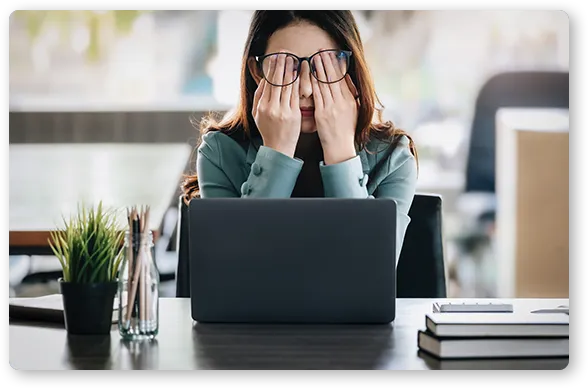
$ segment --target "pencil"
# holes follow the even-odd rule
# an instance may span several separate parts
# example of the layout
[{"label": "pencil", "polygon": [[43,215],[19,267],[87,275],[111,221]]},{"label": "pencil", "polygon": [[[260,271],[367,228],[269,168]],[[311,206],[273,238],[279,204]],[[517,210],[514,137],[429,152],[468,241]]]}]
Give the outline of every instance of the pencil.
[{"label": "pencil", "polygon": [[[135,240],[134,249],[134,255],[133,276],[134,282],[133,287],[137,288],[138,284],[137,283],[138,279],[137,277],[141,272],[137,273],[140,263],[139,261],[142,242],[142,237],[140,233],[141,214],[140,214],[135,206],[135,215],[133,228],[134,232],[134,242]],[[133,314],[137,318],[139,305],[138,304],[138,299],[134,293],[133,296]]]},{"label": "pencil", "polygon": [[[134,266],[139,268],[135,268],[132,281],[130,284],[131,285],[130,298],[134,306],[136,304],[136,300],[138,283],[140,273],[140,267],[137,265]],[[135,263],[141,263],[142,261],[142,255],[140,250],[139,254],[135,261]],[[128,310],[127,311],[127,319],[130,319],[131,316],[131,312],[134,311],[130,309]]]},{"label": "pencil", "polygon": [[138,263],[140,273],[139,278],[139,331],[143,331],[144,324],[145,318],[145,311],[144,307],[145,299],[145,284],[144,280],[145,264],[145,257],[144,216],[144,207],[142,204],[140,207],[140,213],[141,215],[139,225],[139,231],[141,238],[142,243],[140,247],[141,253],[141,261],[142,262]]},{"label": "pencil", "polygon": [[[152,294],[151,290],[152,286],[152,276],[148,265],[145,270],[145,275],[146,279],[145,281],[147,289],[146,296],[146,307],[147,309],[146,314],[146,318],[150,323],[154,319],[153,315]],[[147,249],[147,258],[146,263],[151,264],[152,260],[151,251]]]},{"label": "pencil", "polygon": [[127,252],[128,277],[127,284],[127,307],[126,305],[127,312],[132,309],[131,296],[129,292],[132,278],[133,270],[133,235],[132,231],[133,227],[132,219],[134,218],[134,209],[127,209],[127,219],[129,227],[128,231]]},{"label": "pencil", "polygon": [[140,303],[139,307],[140,313],[140,331],[143,328],[145,320],[146,315],[145,306],[146,291],[145,276],[146,267],[145,262],[145,255],[143,253],[140,268],[141,275],[140,276]]},{"label": "pencil", "polygon": [[[146,252],[144,272],[145,270],[145,279],[144,277],[145,287],[150,287],[145,290],[146,294],[145,303],[146,303],[145,308],[149,310],[146,311],[146,319],[152,320],[151,313],[152,308],[151,301],[151,272],[149,268],[152,264],[151,246],[145,246]],[[149,218],[150,208],[148,204],[145,209],[144,224],[144,233],[149,233]]]},{"label": "pencil", "polygon": [[142,251],[140,248],[141,240],[139,232],[139,217],[135,209],[135,216],[133,220],[133,234],[135,234],[135,242],[133,252],[135,256],[133,268],[133,276],[130,280],[129,287],[131,287],[130,298],[129,300],[132,301],[133,308],[128,310],[127,311],[127,319],[130,319],[132,311],[133,312],[137,313],[136,309],[139,307],[137,301],[137,291],[138,283],[140,272],[140,264],[142,260]]}]

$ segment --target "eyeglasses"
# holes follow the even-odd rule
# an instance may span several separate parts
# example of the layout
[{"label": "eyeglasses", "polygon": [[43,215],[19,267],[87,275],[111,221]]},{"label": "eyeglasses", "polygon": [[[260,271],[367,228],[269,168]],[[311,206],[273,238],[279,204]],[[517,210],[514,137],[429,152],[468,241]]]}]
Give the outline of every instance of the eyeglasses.
[{"label": "eyeglasses", "polygon": [[[263,76],[268,83],[275,86],[286,86],[294,83],[299,76],[302,64],[306,60],[309,64],[310,72],[317,81],[328,84],[341,81],[347,74],[349,69],[352,51],[330,49],[320,51],[308,57],[299,57],[293,54],[287,53],[272,53],[261,56],[254,56],[257,62]],[[275,70],[282,66],[282,71]]]}]

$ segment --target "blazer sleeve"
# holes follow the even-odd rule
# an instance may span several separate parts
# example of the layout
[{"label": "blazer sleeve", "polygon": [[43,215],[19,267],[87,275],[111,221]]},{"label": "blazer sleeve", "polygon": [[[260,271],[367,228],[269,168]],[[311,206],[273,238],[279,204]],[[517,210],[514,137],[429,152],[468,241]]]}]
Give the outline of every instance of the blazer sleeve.
[{"label": "blazer sleeve", "polygon": [[413,157],[406,159],[395,171],[387,176],[378,186],[375,192],[375,197],[388,198],[392,198],[396,201],[397,207],[397,228],[396,233],[397,237],[396,250],[396,258],[397,264],[401,251],[406,231],[411,220],[408,214],[413,201],[416,189],[417,174],[416,159]]},{"label": "blazer sleeve", "polygon": [[374,190],[374,194],[370,195],[367,190],[368,176],[364,174],[359,155],[342,163],[331,165],[320,164],[320,166],[326,197],[353,198],[393,198],[397,205],[397,229],[396,260],[399,258],[406,230],[410,222],[409,211],[416,191],[417,173],[416,160],[408,148],[408,138],[403,138],[386,162],[387,174]]},{"label": "blazer sleeve", "polygon": [[241,166],[227,163],[223,159],[218,135],[210,133],[214,136],[207,136],[198,149],[197,162],[197,174],[202,198],[228,197],[255,198],[289,198],[291,194],[303,164],[302,160],[291,158],[286,155],[267,147],[261,146],[253,163],[248,178],[239,188],[235,187],[229,178],[230,172],[241,168]]}]

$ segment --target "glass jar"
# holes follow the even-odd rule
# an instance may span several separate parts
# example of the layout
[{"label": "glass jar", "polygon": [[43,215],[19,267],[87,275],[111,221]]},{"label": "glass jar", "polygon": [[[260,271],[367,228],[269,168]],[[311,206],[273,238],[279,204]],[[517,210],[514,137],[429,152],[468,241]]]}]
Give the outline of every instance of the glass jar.
[{"label": "glass jar", "polygon": [[119,304],[118,326],[120,335],[125,339],[152,339],[158,334],[159,324],[159,272],[156,265],[152,232],[131,234],[127,231],[125,236],[124,255],[119,275],[119,280],[118,294]]}]

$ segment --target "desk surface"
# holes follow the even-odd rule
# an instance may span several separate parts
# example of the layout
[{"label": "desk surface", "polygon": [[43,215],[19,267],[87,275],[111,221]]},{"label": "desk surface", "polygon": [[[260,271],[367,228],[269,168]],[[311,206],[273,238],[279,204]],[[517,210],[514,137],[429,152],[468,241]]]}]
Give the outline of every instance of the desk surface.
[{"label": "desk surface", "polygon": [[[392,325],[335,326],[331,325],[258,325],[196,324],[191,320],[189,300],[184,298],[162,298],[160,302],[160,333],[153,342],[126,342],[121,339],[115,325],[110,336],[97,337],[68,336],[63,327],[9,322],[10,363],[13,368],[27,370],[97,369],[178,369],[182,370],[201,369],[354,369],[396,369],[400,370],[441,369],[564,369],[568,359],[471,361],[440,362],[417,352],[417,330],[424,328],[425,314],[431,312],[433,300],[419,299],[398,299],[397,304],[397,318]],[[515,309],[530,309],[567,304],[568,300],[555,299],[512,300]]]},{"label": "desk surface", "polygon": [[101,199],[108,207],[118,209],[124,227],[126,215],[126,207],[134,205],[150,205],[150,229],[157,230],[179,186],[180,180],[190,158],[191,146],[184,144],[10,144],[10,149],[9,238],[11,246],[46,246],[50,231],[62,226],[62,215],[68,216],[75,213],[80,202],[96,205]]}]

